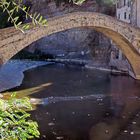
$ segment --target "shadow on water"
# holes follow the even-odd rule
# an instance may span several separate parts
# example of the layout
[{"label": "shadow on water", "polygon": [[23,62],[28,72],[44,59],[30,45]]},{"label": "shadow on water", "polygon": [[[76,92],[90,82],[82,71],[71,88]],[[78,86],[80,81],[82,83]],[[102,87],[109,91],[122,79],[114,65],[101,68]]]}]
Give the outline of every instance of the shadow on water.
[{"label": "shadow on water", "polygon": [[[36,68],[25,72],[25,77],[23,82],[21,86],[15,89],[17,92],[18,97],[27,96],[31,97],[31,102],[37,106],[36,110],[31,112],[32,118],[38,121],[41,134],[40,140],[140,140],[140,113],[139,115],[140,107],[140,82],[134,80],[129,77],[117,76],[119,77],[113,77],[108,73],[92,70],[88,70],[81,67],[67,67],[60,65],[53,65],[49,66],[45,66]],[[4,93],[6,97],[10,93]]]}]

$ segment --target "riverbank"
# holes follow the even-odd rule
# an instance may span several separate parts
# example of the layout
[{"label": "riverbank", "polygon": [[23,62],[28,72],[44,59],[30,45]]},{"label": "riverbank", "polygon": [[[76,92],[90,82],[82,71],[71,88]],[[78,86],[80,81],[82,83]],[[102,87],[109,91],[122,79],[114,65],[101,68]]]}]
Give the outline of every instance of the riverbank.
[{"label": "riverbank", "polygon": [[0,92],[11,89],[12,88],[16,87],[21,85],[24,78],[24,72],[30,69],[45,65],[52,64],[51,62],[39,61],[21,60],[23,61],[19,60],[11,60],[8,62],[0,68]]},{"label": "riverbank", "polygon": [[17,87],[21,85],[24,78],[24,72],[31,69],[41,66],[47,65],[49,64],[60,63],[66,65],[74,65],[81,66],[87,69],[98,70],[107,72],[112,74],[113,75],[130,75],[127,71],[123,71],[114,69],[112,69],[108,66],[94,65],[90,65],[91,60],[87,60],[73,59],[62,59],[56,58],[58,59],[48,59],[45,61],[41,61],[23,60],[12,60],[10,61],[6,64],[0,68],[0,92],[1,92]]},{"label": "riverbank", "polygon": [[123,71],[115,69],[113,69],[109,67],[95,66],[85,65],[85,68],[90,69],[94,69],[102,71],[105,71],[111,73],[113,75],[129,75],[128,71]]},{"label": "riverbank", "polygon": [[63,63],[61,64],[72,65],[78,65],[83,66],[88,69],[99,70],[109,72],[112,74],[117,75],[129,75],[129,72],[126,70],[120,70],[115,68],[109,67],[111,66],[103,65],[103,66],[100,64],[93,64],[95,63],[90,60],[73,59],[64,59],[58,58],[56,59],[47,59],[48,62]]}]

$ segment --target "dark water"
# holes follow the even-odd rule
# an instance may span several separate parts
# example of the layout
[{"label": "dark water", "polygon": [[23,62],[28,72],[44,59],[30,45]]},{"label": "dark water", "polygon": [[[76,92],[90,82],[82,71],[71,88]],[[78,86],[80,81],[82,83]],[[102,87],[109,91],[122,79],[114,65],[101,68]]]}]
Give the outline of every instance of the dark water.
[{"label": "dark water", "polygon": [[25,77],[22,86],[16,89],[19,93],[17,94],[24,94],[37,99],[43,98],[42,100],[42,104],[37,106],[36,110],[31,112],[32,114],[32,118],[39,123],[39,128],[41,132],[41,136],[39,140],[140,140],[140,113],[139,115],[140,107],[140,82],[134,80],[129,77],[121,76],[112,76],[108,73],[95,70],[88,70],[81,67],[72,67],[60,65],[50,65],[36,68],[25,72]]}]

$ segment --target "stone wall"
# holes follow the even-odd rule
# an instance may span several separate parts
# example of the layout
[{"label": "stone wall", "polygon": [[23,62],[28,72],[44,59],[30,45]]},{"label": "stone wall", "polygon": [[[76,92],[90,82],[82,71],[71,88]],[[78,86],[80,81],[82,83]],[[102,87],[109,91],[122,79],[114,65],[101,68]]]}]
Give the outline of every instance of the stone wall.
[{"label": "stone wall", "polygon": [[[6,62],[15,55],[23,49],[25,48],[32,43],[44,37],[60,32],[65,31],[72,28],[84,28],[93,29],[97,31],[102,33],[107,36],[115,42],[125,55],[129,61],[133,69],[133,74],[131,71],[131,75],[135,78],[140,80],[140,29],[132,26],[131,25],[124,22],[118,20],[112,17],[107,15],[94,12],[74,12],[61,16],[52,18],[48,20],[48,27],[39,26],[35,26],[30,29],[30,31],[26,31],[24,35],[21,31],[15,29],[14,27],[3,29],[1,29],[0,39],[1,41],[0,46],[0,50],[2,58],[2,62],[4,63]],[[117,64],[119,63],[114,63]]]}]

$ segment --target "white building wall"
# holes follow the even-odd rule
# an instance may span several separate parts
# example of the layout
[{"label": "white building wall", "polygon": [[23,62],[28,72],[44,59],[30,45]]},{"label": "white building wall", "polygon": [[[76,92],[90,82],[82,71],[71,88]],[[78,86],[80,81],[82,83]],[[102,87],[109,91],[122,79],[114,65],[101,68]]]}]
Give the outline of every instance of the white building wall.
[{"label": "white building wall", "polygon": [[[134,0],[118,0],[118,3],[116,5],[116,15],[117,19],[131,24],[135,25],[140,27],[140,0],[135,0],[135,3]],[[131,67],[128,62],[128,61],[122,53],[122,51],[120,50],[118,50],[118,56],[119,62],[125,62],[126,66],[127,67],[129,71],[131,71]],[[133,1],[134,3],[131,2]]]},{"label": "white building wall", "polygon": [[130,23],[130,17],[131,13],[130,2],[129,0],[118,0],[118,2],[116,6],[116,15],[117,19],[118,19],[125,22]]},{"label": "white building wall", "polygon": [[[118,0],[117,4],[116,5],[116,15],[117,19],[118,19],[125,22],[130,23],[131,21],[131,4],[130,0]],[[118,55],[118,59],[121,60],[123,59],[123,55],[121,50],[117,50],[119,51]]]}]

